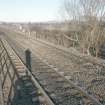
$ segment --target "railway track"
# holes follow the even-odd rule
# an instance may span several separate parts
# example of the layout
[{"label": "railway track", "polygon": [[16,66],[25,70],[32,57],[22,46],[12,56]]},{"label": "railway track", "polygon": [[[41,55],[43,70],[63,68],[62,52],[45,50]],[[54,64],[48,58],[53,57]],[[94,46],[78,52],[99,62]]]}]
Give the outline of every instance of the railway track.
[{"label": "railway track", "polygon": [[[98,100],[104,105],[105,103],[105,76],[104,78],[105,74],[105,63],[104,61],[100,62],[98,61],[100,60],[94,59],[88,59],[87,57],[83,57],[76,55],[72,53],[69,53],[61,49],[59,49],[53,46],[51,46],[45,43],[39,41],[39,42],[43,47],[46,46],[51,49],[55,49],[51,51],[53,52],[58,50],[60,51],[58,51],[59,55],[63,56],[64,54],[64,56],[69,58],[73,60],[71,61],[74,62],[78,64],[79,64],[78,70],[74,72],[66,69],[65,70],[61,69],[58,69],[57,71],[64,76],[68,78],[67,79],[71,81],[76,84],[76,85],[80,87],[89,94],[96,98]],[[70,55],[65,56],[65,53]],[[40,48],[39,51],[37,52],[40,52]],[[56,55],[58,54],[56,54],[55,57],[57,57]],[[59,56],[58,59],[60,59]],[[77,64],[76,66],[78,66]],[[32,40],[31,41],[32,43]],[[73,56],[70,56],[71,55]],[[95,60],[97,61],[94,61]],[[70,70],[70,67],[69,68]]]},{"label": "railway track", "polygon": [[[105,77],[104,79],[105,74],[105,70],[104,63],[102,63],[95,61],[87,59],[88,58],[84,59],[83,57],[77,56],[76,55],[71,53],[71,54],[64,51],[58,49],[49,45],[47,45],[43,43],[28,39],[27,37],[25,40],[28,40],[23,42],[21,39],[22,37],[20,36],[16,39],[14,39],[15,42],[23,48],[24,48],[25,51],[28,45],[31,49],[33,53],[33,55],[37,55],[39,59],[40,57],[41,59],[41,60],[49,65],[54,68],[56,68],[57,72],[58,72],[64,76],[69,80],[73,82],[73,83],[79,87],[87,93],[92,96],[96,99],[100,101],[103,105],[105,104]],[[24,60],[24,58],[22,52],[20,55]],[[19,52],[18,50],[16,51],[20,53],[21,51]],[[18,48],[19,46],[16,45]],[[34,58],[34,57],[35,56],[31,57]],[[23,38],[25,38],[24,36]],[[15,45],[15,43],[13,44]],[[19,49],[20,51],[20,48]],[[34,68],[33,69],[34,71]]]},{"label": "railway track", "polygon": [[[34,68],[33,73],[34,76],[44,88],[48,94],[50,94],[51,99],[56,103],[54,104],[61,105],[88,105],[92,104],[93,105],[99,105],[97,104],[101,105],[101,103],[100,103],[94,98],[90,96],[90,95],[83,91],[74,84],[70,82],[64,77],[55,71],[57,70],[57,69],[53,67],[52,68],[50,64],[50,66],[44,62],[40,59],[38,58],[40,57],[33,56],[33,60],[32,60]],[[14,50],[19,53],[19,54],[23,56],[24,54],[24,50],[17,47],[20,47],[16,45]],[[13,44],[13,42],[10,44],[13,45],[16,43]],[[18,52],[21,51],[21,54]],[[15,49],[19,49],[18,51]],[[17,43],[19,42],[15,42]],[[24,48],[23,46],[22,48]],[[24,60],[24,57],[23,58]]]},{"label": "railway track", "polygon": [[[55,62],[57,62],[58,64],[57,65],[59,65],[61,63],[63,66],[68,66],[68,64],[67,65],[65,64],[63,65],[63,63],[62,62],[59,62],[60,60],[59,59],[61,59],[62,56],[64,56],[62,61],[66,62],[66,60],[64,60],[65,58],[69,58],[72,62],[69,63],[70,64],[71,63],[71,65],[67,69],[62,69],[62,68],[60,68],[61,65],[58,68],[60,68],[60,69],[58,69],[58,72],[62,74],[66,77],[71,81],[81,88],[80,87],[83,88],[84,91],[86,91],[89,94],[96,98],[97,100],[99,100],[101,103],[105,104],[105,79],[104,76],[105,76],[105,62],[104,61],[100,62],[97,59],[88,59],[88,57],[81,57],[81,56],[78,56],[72,53],[65,52],[65,51],[60,49],[60,50],[58,48],[54,47],[39,41],[38,41],[39,43],[38,43],[40,46],[42,46],[42,47],[39,47],[39,49],[37,48],[38,52],[41,52],[41,50],[40,49],[43,48],[44,49],[44,48],[47,49],[47,48],[50,49],[50,53],[52,52],[58,52],[54,54],[54,56],[52,55],[52,57],[51,58],[53,59],[53,58],[57,60],[54,60],[52,64]],[[70,68],[71,68],[73,63],[72,62],[76,63],[77,65],[74,65],[74,67],[73,67],[73,71],[70,70]],[[35,43],[36,42],[31,40],[31,42],[33,42],[34,44],[37,44],[37,43]],[[76,66],[78,70],[75,70]],[[55,63],[55,67],[57,67],[56,65],[56,63]],[[57,56],[57,55],[60,55],[60,56]],[[51,54],[49,54],[51,56]],[[96,61],[93,61],[96,60]],[[64,68],[66,68],[64,67]],[[59,51],[58,51],[59,50]],[[54,58],[55,57],[55,58]],[[57,59],[56,58],[57,58]],[[68,59],[67,60],[68,60]],[[49,60],[48,60],[49,61]],[[46,61],[45,61],[46,62]],[[59,62],[59,63],[58,63]]]}]

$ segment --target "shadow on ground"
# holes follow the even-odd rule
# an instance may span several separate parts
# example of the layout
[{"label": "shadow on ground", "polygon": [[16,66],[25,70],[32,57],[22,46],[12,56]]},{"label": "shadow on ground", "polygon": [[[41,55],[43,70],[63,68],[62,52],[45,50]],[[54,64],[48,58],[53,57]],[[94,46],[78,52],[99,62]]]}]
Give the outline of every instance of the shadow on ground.
[{"label": "shadow on ground", "polygon": [[14,91],[14,95],[10,105],[40,105],[40,103],[38,97],[38,89],[34,86],[33,85],[31,80],[30,77],[25,77],[27,76],[23,77],[15,81]]}]

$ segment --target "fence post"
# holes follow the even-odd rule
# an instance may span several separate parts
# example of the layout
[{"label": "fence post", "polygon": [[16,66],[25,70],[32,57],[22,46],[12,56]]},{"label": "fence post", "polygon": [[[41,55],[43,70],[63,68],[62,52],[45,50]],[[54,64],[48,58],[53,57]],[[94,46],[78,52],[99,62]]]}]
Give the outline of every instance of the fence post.
[{"label": "fence post", "polygon": [[32,72],[31,67],[31,52],[28,48],[25,52],[26,62],[26,66],[30,71],[31,72]]}]

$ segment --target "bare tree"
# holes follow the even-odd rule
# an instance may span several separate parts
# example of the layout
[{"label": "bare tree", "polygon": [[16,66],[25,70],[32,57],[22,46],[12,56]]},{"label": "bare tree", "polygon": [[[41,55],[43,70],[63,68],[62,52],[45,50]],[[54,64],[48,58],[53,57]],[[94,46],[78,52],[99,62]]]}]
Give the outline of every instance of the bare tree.
[{"label": "bare tree", "polygon": [[81,40],[79,40],[80,44],[80,47],[81,45],[83,49],[83,53],[91,54],[90,53],[90,48],[92,48],[92,47],[96,49],[96,57],[98,52],[99,47],[103,40],[105,34],[104,33],[104,27],[101,25],[104,23],[105,19],[105,0],[65,0],[63,6],[64,4],[65,14],[66,15],[68,20],[72,20],[74,21],[74,25],[76,28],[81,27]]}]

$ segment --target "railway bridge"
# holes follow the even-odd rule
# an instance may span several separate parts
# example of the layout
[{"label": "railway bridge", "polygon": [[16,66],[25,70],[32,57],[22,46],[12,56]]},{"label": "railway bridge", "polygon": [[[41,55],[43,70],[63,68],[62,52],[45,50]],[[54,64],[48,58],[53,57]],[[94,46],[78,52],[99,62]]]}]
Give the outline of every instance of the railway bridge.
[{"label": "railway bridge", "polygon": [[13,46],[13,42],[12,45],[3,37],[0,37],[0,105],[104,105],[104,103],[100,102],[97,98],[90,94],[85,91],[77,85],[63,76],[62,74],[58,72],[56,68],[51,66],[46,63],[41,59],[37,56],[32,56],[33,58],[32,63],[33,61],[32,67],[33,65],[34,70],[31,71],[25,63],[24,61],[24,57],[23,55],[23,59],[19,56],[24,53],[21,51],[21,47],[17,52]]}]

